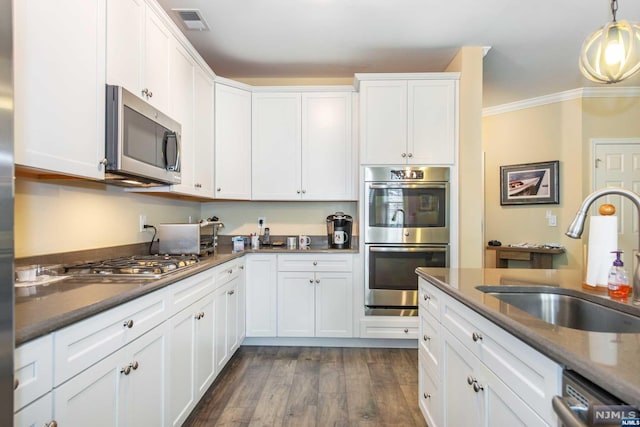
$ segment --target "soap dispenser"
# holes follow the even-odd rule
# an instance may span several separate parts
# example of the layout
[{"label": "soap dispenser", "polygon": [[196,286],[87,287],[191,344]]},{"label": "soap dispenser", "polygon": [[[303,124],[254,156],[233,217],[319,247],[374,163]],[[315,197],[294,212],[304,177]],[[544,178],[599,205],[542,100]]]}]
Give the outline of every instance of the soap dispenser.
[{"label": "soap dispenser", "polygon": [[627,298],[630,288],[627,274],[624,268],[624,265],[620,257],[623,252],[621,251],[611,251],[617,255],[610,270],[608,278],[608,292],[610,297],[615,298]]}]

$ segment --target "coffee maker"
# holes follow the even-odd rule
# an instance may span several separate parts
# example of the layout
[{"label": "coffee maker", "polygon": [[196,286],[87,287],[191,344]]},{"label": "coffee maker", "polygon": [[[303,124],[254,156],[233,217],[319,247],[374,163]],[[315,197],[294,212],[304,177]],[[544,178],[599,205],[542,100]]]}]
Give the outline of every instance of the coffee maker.
[{"label": "coffee maker", "polygon": [[329,247],[335,249],[350,249],[352,236],[352,224],[353,220],[351,216],[347,215],[342,212],[337,212],[326,217],[326,221]]}]

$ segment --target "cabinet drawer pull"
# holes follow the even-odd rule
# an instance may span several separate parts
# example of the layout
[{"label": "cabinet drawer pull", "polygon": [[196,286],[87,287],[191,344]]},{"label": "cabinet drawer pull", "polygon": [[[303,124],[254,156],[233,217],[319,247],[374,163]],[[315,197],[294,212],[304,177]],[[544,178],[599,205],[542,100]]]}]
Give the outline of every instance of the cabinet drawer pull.
[{"label": "cabinet drawer pull", "polygon": [[124,375],[129,375],[131,371],[131,365],[129,365],[121,369],[120,373],[124,373]]},{"label": "cabinet drawer pull", "polygon": [[133,320],[129,320],[124,322],[123,326],[130,329],[132,328],[134,324]]},{"label": "cabinet drawer pull", "polygon": [[318,262],[316,261],[314,261],[313,264],[315,266],[317,266]]},{"label": "cabinet drawer pull", "polygon": [[244,270],[244,266],[242,265],[240,266],[239,267],[240,270]]},{"label": "cabinet drawer pull", "polygon": [[217,189],[217,192],[220,192],[221,190],[221,189],[219,186]]},{"label": "cabinet drawer pull", "polygon": [[227,292],[229,296],[230,295],[234,295],[235,291],[233,290],[231,290]]},{"label": "cabinet drawer pull", "polygon": [[425,293],[423,298],[424,298],[425,301],[427,301],[431,299],[431,297],[427,294]]},{"label": "cabinet drawer pull", "polygon": [[50,421],[50,422],[45,424],[45,427],[57,427],[58,425],[56,421],[54,420]]},{"label": "cabinet drawer pull", "polygon": [[483,336],[479,333],[475,332],[472,333],[472,338],[474,342],[482,341],[483,340]]},{"label": "cabinet drawer pull", "polygon": [[468,375],[467,380],[468,385],[472,385],[475,381],[475,379],[470,375]]},{"label": "cabinet drawer pull", "polygon": [[424,341],[428,341],[432,338],[426,335],[424,335],[423,338]]},{"label": "cabinet drawer pull", "polygon": [[401,156],[401,157],[405,158],[407,156],[406,153],[402,153]]},{"label": "cabinet drawer pull", "polygon": [[309,279],[309,283],[312,284],[313,284],[314,280],[313,282],[313,279]]},{"label": "cabinet drawer pull", "polygon": [[19,381],[16,377],[16,379],[14,379],[14,390],[16,390],[19,386]]},{"label": "cabinet drawer pull", "polygon": [[134,361],[131,365],[131,367],[133,370],[137,370],[139,366],[139,363],[136,361]]},{"label": "cabinet drawer pull", "polygon": [[413,157],[413,154],[412,153],[408,153],[408,157],[411,158]]},{"label": "cabinet drawer pull", "polygon": [[476,381],[474,381],[473,386],[473,390],[477,393],[484,390],[484,388],[481,384]]},{"label": "cabinet drawer pull", "polygon": [[318,280],[317,278],[315,281],[316,284],[319,284],[320,282],[319,278]]},{"label": "cabinet drawer pull", "polygon": [[429,399],[431,398],[431,394],[425,393],[424,392],[423,396],[425,399]]},{"label": "cabinet drawer pull", "polygon": [[301,194],[301,190],[297,190],[297,194]]},{"label": "cabinet drawer pull", "polygon": [[407,328],[405,328],[404,331],[405,334],[409,332],[409,329]]},{"label": "cabinet drawer pull", "polygon": [[306,194],[306,190],[303,189],[302,192],[302,194]]},{"label": "cabinet drawer pull", "polygon": [[103,158],[99,163],[99,164],[104,166],[107,165],[108,161],[106,158]]}]

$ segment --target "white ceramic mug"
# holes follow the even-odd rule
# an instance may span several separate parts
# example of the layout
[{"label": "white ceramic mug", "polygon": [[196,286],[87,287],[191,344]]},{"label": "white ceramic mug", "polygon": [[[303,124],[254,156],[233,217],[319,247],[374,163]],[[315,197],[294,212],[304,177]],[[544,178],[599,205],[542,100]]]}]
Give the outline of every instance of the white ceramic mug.
[{"label": "white ceramic mug", "polygon": [[310,237],[305,235],[300,235],[298,238],[299,248],[306,248],[310,245],[311,241]]},{"label": "white ceramic mug", "polygon": [[348,242],[348,236],[346,232],[344,231],[335,231],[334,234],[334,243],[337,244],[343,244],[347,242]]},{"label": "white ceramic mug", "polygon": [[293,237],[287,237],[287,248],[290,249],[296,249],[297,239],[294,235]]}]

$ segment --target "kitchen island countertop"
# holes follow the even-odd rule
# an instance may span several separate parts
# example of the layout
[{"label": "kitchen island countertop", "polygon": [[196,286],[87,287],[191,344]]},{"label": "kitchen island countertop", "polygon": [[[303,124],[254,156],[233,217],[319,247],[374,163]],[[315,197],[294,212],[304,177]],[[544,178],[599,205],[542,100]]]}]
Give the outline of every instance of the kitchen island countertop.
[{"label": "kitchen island countertop", "polygon": [[199,263],[157,279],[115,278],[97,275],[77,277],[72,276],[46,285],[16,288],[15,309],[15,346],[54,331],[172,284],[186,278],[246,254],[255,253],[301,254],[308,253],[357,253],[357,250],[330,249],[325,246],[313,246],[308,249],[288,249],[281,247],[269,247],[256,250],[247,250],[231,254],[231,247],[221,246],[217,254],[201,257]]},{"label": "kitchen island countertop", "polygon": [[640,408],[640,333],[623,333],[591,332],[552,325],[525,312],[509,306],[509,310],[502,310],[498,299],[477,289],[481,285],[553,286],[583,292],[601,299],[603,304],[640,316],[640,307],[632,305],[630,297],[626,302],[613,302],[604,294],[582,289],[582,272],[573,270],[493,269],[457,269],[417,268],[417,274],[438,288],[561,365],[578,373],[629,404]]}]

